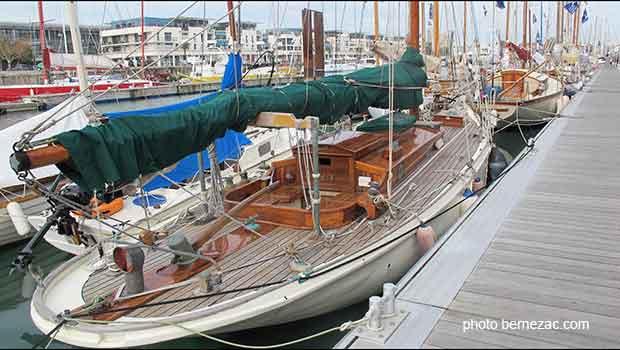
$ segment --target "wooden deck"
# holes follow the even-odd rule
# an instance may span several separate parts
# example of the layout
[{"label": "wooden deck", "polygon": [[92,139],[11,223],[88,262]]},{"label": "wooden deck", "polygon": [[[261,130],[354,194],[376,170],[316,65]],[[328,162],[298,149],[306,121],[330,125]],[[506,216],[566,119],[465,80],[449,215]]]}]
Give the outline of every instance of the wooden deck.
[{"label": "wooden deck", "polygon": [[[387,226],[379,226],[373,230],[368,224],[362,224],[356,229],[329,243],[313,240],[314,232],[296,230],[285,228],[276,228],[264,237],[256,240],[242,250],[230,255],[220,262],[220,268],[223,272],[223,291],[259,285],[288,278],[293,276],[288,264],[291,258],[283,254],[287,243],[305,241],[298,246],[300,258],[313,266],[329,261],[341,255],[348,255],[377,240],[390,231],[392,227],[402,224],[411,215],[401,215]],[[448,184],[454,176],[448,169],[460,170],[479,145],[479,131],[470,123],[468,130],[455,128],[446,128],[445,140],[447,144],[439,151],[433,150],[419,165],[410,182],[417,184],[411,190],[404,188],[395,190],[395,200],[403,205],[415,202],[411,207],[412,210],[421,210],[434,198],[433,191]],[[206,298],[141,309],[131,312],[126,316],[142,318],[173,315],[202,308],[235,298],[240,292]],[[123,274],[111,274],[106,271],[93,273],[82,290],[84,301],[89,302],[98,296],[108,294],[123,283]],[[188,285],[172,289],[155,298],[152,303],[192,296],[198,288],[197,282]],[[168,263],[171,258],[169,254],[158,252],[148,252],[144,270],[156,269]],[[351,226],[336,230],[341,233],[358,225],[354,222]],[[193,226],[192,231],[200,230],[202,226]],[[227,228],[232,229],[237,228],[232,224]]]},{"label": "wooden deck", "polygon": [[[620,71],[608,69],[600,73],[561,113],[566,117],[553,121],[543,133],[531,153],[485,196],[479,207],[449,232],[443,246],[424,257],[399,283],[397,307],[411,312],[383,345],[350,332],[336,347],[341,348],[385,347],[390,348],[504,348],[566,348],[573,347],[616,348],[620,346],[620,178],[620,121],[618,117],[620,84]],[[559,321],[558,328],[537,330],[502,326],[502,320],[527,321]],[[498,322],[490,329],[464,329],[475,324],[471,320]],[[565,329],[563,321],[586,321],[579,329]]]}]

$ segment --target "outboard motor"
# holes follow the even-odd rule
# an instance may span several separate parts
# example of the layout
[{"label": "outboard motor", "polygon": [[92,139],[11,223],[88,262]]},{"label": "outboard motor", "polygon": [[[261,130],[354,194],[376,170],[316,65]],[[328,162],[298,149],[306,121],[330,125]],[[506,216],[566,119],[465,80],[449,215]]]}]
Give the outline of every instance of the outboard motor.
[{"label": "outboard motor", "polygon": [[[51,227],[58,225],[58,233],[72,235],[77,233],[77,223],[74,218],[70,216],[71,208],[62,202],[52,197],[47,199],[51,206],[52,213],[47,219],[45,223],[33,236],[26,246],[22,248],[12,263],[12,271],[17,270],[23,272],[28,270],[29,266],[33,259],[32,251]],[[59,192],[60,196],[66,199],[83,205],[88,203],[88,199],[86,194],[81,192],[78,186],[74,184],[69,184],[62,187]],[[59,175],[51,186],[50,191],[54,192],[59,184],[61,178]]]},{"label": "outboard motor", "polygon": [[489,159],[489,163],[488,167],[490,180],[495,181],[508,165],[505,157],[501,151],[496,147],[494,146],[491,151]]}]

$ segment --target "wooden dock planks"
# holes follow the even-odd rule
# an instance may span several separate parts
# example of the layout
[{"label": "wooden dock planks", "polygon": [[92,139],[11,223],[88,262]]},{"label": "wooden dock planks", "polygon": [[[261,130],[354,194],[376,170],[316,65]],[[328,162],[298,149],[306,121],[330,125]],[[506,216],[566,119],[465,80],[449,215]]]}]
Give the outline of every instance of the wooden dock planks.
[{"label": "wooden dock planks", "polygon": [[[620,71],[603,72],[592,86],[593,93],[585,95],[580,105],[573,109],[573,118],[563,121],[566,125],[531,181],[524,190],[524,195],[505,220],[486,251],[424,343],[424,347],[439,348],[472,347],[563,347],[620,347],[620,219],[620,158],[616,156],[620,148],[620,123],[616,117],[620,102],[612,97],[620,90]],[[463,322],[471,319],[518,320],[581,320],[589,322],[589,329],[557,330],[508,330],[504,329],[463,332]]]}]

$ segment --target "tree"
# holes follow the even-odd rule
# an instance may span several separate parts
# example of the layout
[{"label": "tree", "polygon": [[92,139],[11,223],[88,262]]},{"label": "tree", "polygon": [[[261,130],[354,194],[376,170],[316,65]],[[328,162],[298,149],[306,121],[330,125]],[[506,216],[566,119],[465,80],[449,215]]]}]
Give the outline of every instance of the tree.
[{"label": "tree", "polygon": [[8,66],[7,70],[11,70],[12,64],[17,58],[17,51],[13,41],[4,39],[0,39],[0,58],[4,61],[6,61]]},{"label": "tree", "polygon": [[7,62],[8,70],[11,70],[13,62],[24,62],[28,61],[32,62],[31,45],[27,41],[19,40],[16,41],[4,39],[0,39],[0,59]]},{"label": "tree", "polygon": [[34,64],[34,59],[32,49],[32,43],[27,41],[21,40],[15,41],[15,47],[17,54],[17,61],[23,64]]}]

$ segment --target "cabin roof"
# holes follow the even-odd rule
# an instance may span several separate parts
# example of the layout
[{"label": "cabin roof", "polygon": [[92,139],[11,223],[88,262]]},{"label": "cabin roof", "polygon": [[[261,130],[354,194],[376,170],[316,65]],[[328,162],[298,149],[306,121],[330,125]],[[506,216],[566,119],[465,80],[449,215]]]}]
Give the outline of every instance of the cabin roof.
[{"label": "cabin roof", "polygon": [[379,147],[383,142],[384,137],[380,134],[352,131],[342,131],[332,136],[327,137],[319,142],[320,148],[319,153],[325,155],[329,154],[334,155],[349,155],[356,156],[365,150]]}]

